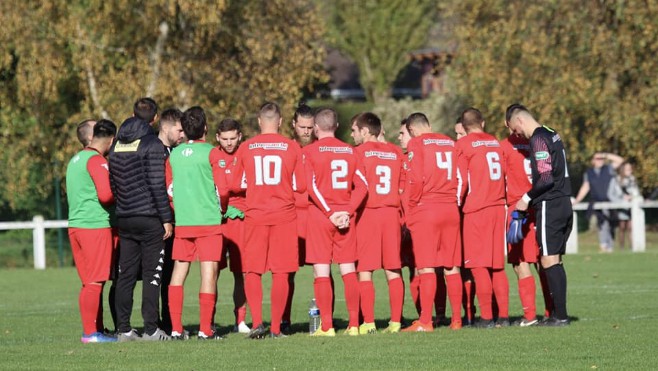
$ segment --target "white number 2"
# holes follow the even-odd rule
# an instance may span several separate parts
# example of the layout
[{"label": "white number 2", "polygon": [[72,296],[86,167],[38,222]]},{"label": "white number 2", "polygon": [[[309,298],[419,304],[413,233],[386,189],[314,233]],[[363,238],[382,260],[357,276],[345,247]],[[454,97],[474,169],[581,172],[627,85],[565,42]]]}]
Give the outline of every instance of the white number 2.
[{"label": "white number 2", "polygon": [[385,195],[390,193],[391,187],[391,171],[390,167],[383,165],[378,165],[375,169],[375,174],[379,176],[379,182],[375,188],[377,194]]},{"label": "white number 2", "polygon": [[497,152],[487,152],[486,155],[487,163],[488,163],[490,179],[493,180],[497,180],[501,179],[502,175],[502,169],[500,163],[500,158]]},{"label": "white number 2", "polygon": [[336,159],[331,161],[330,166],[331,164],[332,176],[332,188],[337,190],[340,189],[348,189],[348,183],[346,179],[345,179],[348,173],[348,164],[346,160],[340,159]]},{"label": "white number 2", "polygon": [[[436,163],[438,168],[441,169],[447,170],[447,180],[451,180],[452,178],[452,153],[450,152],[436,152]],[[443,156],[445,153],[445,160],[444,162]]]},{"label": "white number 2", "polygon": [[254,156],[255,168],[255,185],[278,185],[281,181],[282,160],[279,156],[273,155],[268,155],[264,156]]}]

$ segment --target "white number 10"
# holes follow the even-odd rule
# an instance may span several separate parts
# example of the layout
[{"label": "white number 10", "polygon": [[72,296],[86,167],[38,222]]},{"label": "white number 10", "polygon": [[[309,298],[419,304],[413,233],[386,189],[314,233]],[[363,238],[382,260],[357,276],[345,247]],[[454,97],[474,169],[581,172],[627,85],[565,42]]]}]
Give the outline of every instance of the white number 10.
[{"label": "white number 10", "polygon": [[282,161],[280,157],[275,155],[269,155],[265,156],[254,156],[255,172],[255,185],[278,185],[281,181]]}]

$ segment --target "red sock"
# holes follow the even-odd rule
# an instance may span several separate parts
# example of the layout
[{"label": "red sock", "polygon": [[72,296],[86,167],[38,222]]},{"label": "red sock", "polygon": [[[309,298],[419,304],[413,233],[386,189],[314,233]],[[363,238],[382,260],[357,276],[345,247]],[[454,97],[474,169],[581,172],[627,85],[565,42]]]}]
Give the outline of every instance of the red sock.
[{"label": "red sock", "polygon": [[474,292],[473,288],[474,284],[473,280],[469,279],[470,280],[463,281],[463,286],[464,290],[462,294],[463,294],[463,304],[465,312],[466,317],[469,322],[473,321],[474,313]]},{"label": "red sock", "polygon": [[476,286],[476,294],[480,308],[480,315],[483,320],[493,320],[492,303],[492,295],[493,293],[491,276],[488,268],[479,267],[477,268],[472,268],[471,270]]},{"label": "red sock", "polygon": [[[404,285],[401,277],[399,277],[388,281],[389,293],[389,301],[391,313],[391,322],[401,322],[402,315],[402,311],[404,299]],[[431,317],[431,310],[430,315]]]},{"label": "red sock", "polygon": [[234,308],[234,312],[236,317],[236,324],[239,324],[246,321],[246,315],[247,309],[246,304],[245,304],[240,307],[235,309]]},{"label": "red sock", "polygon": [[354,327],[359,325],[359,285],[357,276],[356,272],[352,272],[344,275],[342,277],[344,285],[345,299],[349,318],[349,322],[348,327]]},{"label": "red sock", "polygon": [[495,269],[492,273],[492,287],[495,294],[495,297],[498,308],[498,314],[497,318],[509,318],[509,285],[508,281],[507,276],[504,269]]},{"label": "red sock", "polygon": [[374,313],[375,293],[374,286],[372,281],[359,281],[360,302],[360,306],[363,317],[364,323],[374,323]]},{"label": "red sock", "polygon": [[554,306],[547,279],[545,273],[545,272],[542,268],[539,272],[541,287],[545,305],[545,317],[549,317],[553,314]]},{"label": "red sock", "polygon": [[88,284],[82,286],[79,296],[79,306],[83,328],[83,332],[85,335],[89,335],[97,331],[96,320],[98,312],[98,307],[100,304],[100,296],[102,292],[102,286],[97,284]]},{"label": "red sock", "polygon": [[433,271],[432,273],[423,273],[419,275],[420,279],[420,296],[421,312],[419,320],[421,323],[428,324],[432,324],[432,308],[434,304],[437,287],[437,279],[436,275]]},{"label": "red sock", "polygon": [[420,316],[421,311],[420,298],[420,280],[419,275],[414,275],[411,280],[410,285],[411,296],[418,314]]},{"label": "red sock", "polygon": [[251,272],[246,274],[245,281],[245,291],[247,302],[251,311],[252,319],[252,327],[255,328],[262,324],[262,303],[263,299],[262,284],[262,278],[261,274]]},{"label": "red sock", "polygon": [[462,290],[462,279],[459,273],[455,274],[445,275],[445,279],[447,288],[447,294],[450,302],[452,314],[452,321],[461,321],[461,316]]},{"label": "red sock", "polygon": [[439,274],[436,274],[436,291],[434,299],[434,304],[437,318],[445,318],[446,314],[446,295],[447,293],[446,284],[443,273]]},{"label": "red sock", "polygon": [[519,295],[523,310],[525,319],[530,320],[536,318],[536,308],[535,304],[536,294],[536,285],[534,277],[532,275],[518,280],[518,289]]},{"label": "red sock", "polygon": [[327,331],[333,327],[333,315],[331,303],[332,303],[333,291],[331,286],[330,277],[317,277],[314,281],[314,289],[316,301],[319,309],[322,323],[322,330]]},{"label": "red sock", "polygon": [[101,284],[101,289],[99,293],[99,302],[98,309],[95,322],[96,326],[98,332],[103,332],[105,328],[104,324],[103,315],[103,292],[102,288],[104,287],[104,284]]},{"label": "red sock", "polygon": [[211,335],[213,332],[211,327],[213,322],[216,305],[216,294],[206,293],[199,293],[200,319],[200,331],[207,335]]},{"label": "red sock", "polygon": [[271,332],[275,334],[280,333],[280,327],[288,296],[289,288],[289,273],[274,273],[272,274],[271,303]]},{"label": "red sock", "polygon": [[282,320],[291,323],[291,313],[292,303],[294,295],[295,289],[295,280],[296,272],[288,273],[288,286],[286,300],[285,305],[282,316]]},{"label": "red sock", "polygon": [[171,285],[168,287],[169,303],[169,310],[171,319],[172,327],[172,331],[175,331],[181,334],[183,333],[182,318],[184,291],[183,286],[175,286]]}]

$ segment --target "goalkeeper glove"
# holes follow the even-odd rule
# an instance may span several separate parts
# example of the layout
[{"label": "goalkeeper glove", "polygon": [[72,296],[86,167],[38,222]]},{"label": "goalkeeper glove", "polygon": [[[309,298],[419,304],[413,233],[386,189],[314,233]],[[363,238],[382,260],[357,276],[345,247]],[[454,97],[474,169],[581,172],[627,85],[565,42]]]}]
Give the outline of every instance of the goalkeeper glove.
[{"label": "goalkeeper glove", "polygon": [[227,208],[227,211],[223,214],[224,218],[231,219],[235,219],[237,218],[244,219],[244,212],[239,209],[229,205]]},{"label": "goalkeeper glove", "polygon": [[523,226],[527,220],[527,212],[523,211],[515,210],[512,213],[512,217],[507,234],[507,239],[508,243],[514,244],[518,243],[522,241],[524,237],[523,230]]}]

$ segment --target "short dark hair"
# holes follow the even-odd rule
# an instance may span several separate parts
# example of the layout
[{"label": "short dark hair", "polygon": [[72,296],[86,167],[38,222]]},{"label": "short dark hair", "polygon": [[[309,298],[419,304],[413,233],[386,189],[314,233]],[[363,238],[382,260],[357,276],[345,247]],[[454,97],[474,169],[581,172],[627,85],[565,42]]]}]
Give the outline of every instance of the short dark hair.
[{"label": "short dark hair", "polygon": [[160,116],[160,123],[165,122],[169,123],[173,123],[180,122],[183,115],[182,111],[176,108],[170,108],[163,111]]},{"label": "short dark hair", "polygon": [[355,115],[352,119],[351,122],[356,124],[359,129],[367,128],[370,134],[374,136],[379,136],[382,130],[381,121],[379,117],[375,114],[371,112],[366,112]]},{"label": "short dark hair", "polygon": [[314,110],[309,106],[308,106],[304,100],[301,100],[298,104],[298,105],[294,113],[293,120],[293,121],[297,121],[299,117],[311,118],[314,117]]},{"label": "short dark hair", "polygon": [[89,134],[93,134],[93,127],[89,123],[96,120],[90,119],[86,119],[78,123],[76,131],[77,138],[81,144],[85,147],[89,145]]},{"label": "short dark hair", "polygon": [[405,127],[407,126],[408,118],[406,118],[406,117],[402,119],[400,123],[400,126],[405,126]]},{"label": "short dark hair", "polygon": [[197,140],[203,137],[206,132],[206,116],[204,110],[198,106],[194,106],[185,111],[181,119],[182,128],[186,136],[190,140]]},{"label": "short dark hair", "polygon": [[101,119],[94,125],[93,130],[93,138],[108,138],[116,136],[117,129],[116,125],[112,121],[105,119]]},{"label": "short dark hair", "polygon": [[515,103],[507,107],[505,117],[505,122],[508,123],[511,119],[514,114],[519,111],[528,112],[529,114],[529,110],[526,107],[521,104],[517,103]]},{"label": "short dark hair", "polygon": [[415,112],[408,116],[407,119],[406,126],[408,130],[410,128],[409,127],[413,125],[420,124],[428,126],[430,126],[429,120],[428,119],[426,115],[420,112]]},{"label": "short dark hair", "polygon": [[317,110],[314,116],[314,124],[318,126],[321,130],[326,131],[335,130],[338,125],[338,121],[337,114],[335,110],[331,108],[322,108]]},{"label": "short dark hair", "polygon": [[465,130],[471,128],[481,126],[484,120],[482,113],[476,108],[470,107],[463,111],[461,118],[461,122],[465,129]]},{"label": "short dark hair", "polygon": [[239,133],[241,133],[241,125],[237,120],[230,118],[226,118],[222,120],[221,120],[218,125],[216,131],[217,134],[220,134],[222,132],[232,131],[235,130]]},{"label": "short dark hair", "polygon": [[260,118],[271,119],[277,119],[281,117],[281,112],[280,108],[276,103],[270,102],[266,102],[260,107],[259,112],[259,116]]},{"label": "short dark hair", "polygon": [[144,97],[139,99],[135,102],[133,110],[134,116],[140,119],[149,123],[153,122],[158,110],[157,103],[152,98],[148,97]]}]

